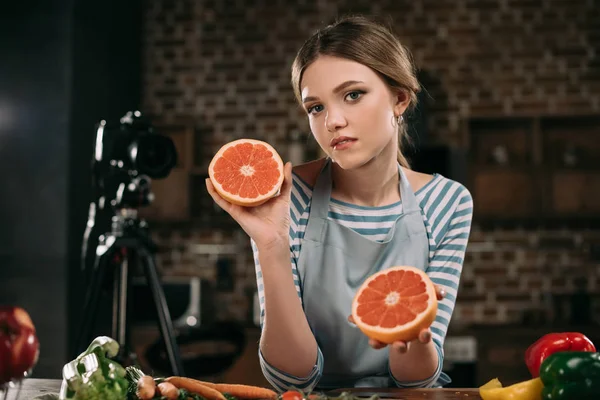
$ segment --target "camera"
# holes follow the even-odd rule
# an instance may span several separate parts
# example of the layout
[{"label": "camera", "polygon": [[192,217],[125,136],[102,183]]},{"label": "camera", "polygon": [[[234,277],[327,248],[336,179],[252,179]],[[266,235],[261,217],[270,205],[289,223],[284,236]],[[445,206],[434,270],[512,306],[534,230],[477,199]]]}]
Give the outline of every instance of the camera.
[{"label": "camera", "polygon": [[125,171],[134,175],[145,175],[151,178],[158,179],[166,177],[177,162],[177,155],[175,147],[171,139],[156,132],[150,123],[144,119],[139,111],[129,112],[119,120],[119,124],[112,124],[103,120],[98,125],[96,136],[94,159],[94,169],[97,174],[105,176],[113,174],[119,170]]},{"label": "camera", "polygon": [[92,166],[94,183],[97,191],[97,197],[101,199],[112,198],[111,203],[114,208],[137,208],[151,203],[152,199],[150,188],[150,180],[166,178],[177,162],[177,153],[173,141],[168,137],[156,132],[151,124],[143,117],[139,111],[129,111],[116,123],[103,120],[98,123],[96,131],[95,145]]}]

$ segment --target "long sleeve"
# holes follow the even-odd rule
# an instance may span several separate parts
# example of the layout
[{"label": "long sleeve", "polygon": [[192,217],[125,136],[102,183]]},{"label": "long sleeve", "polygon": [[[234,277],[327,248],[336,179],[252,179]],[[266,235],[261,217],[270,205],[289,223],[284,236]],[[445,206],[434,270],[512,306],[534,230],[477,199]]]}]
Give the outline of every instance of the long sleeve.
[{"label": "long sleeve", "polygon": [[430,255],[430,263],[426,272],[433,282],[441,287],[446,291],[446,295],[438,304],[438,310],[436,318],[431,327],[432,338],[439,356],[438,366],[434,374],[429,378],[423,381],[401,382],[394,380],[398,387],[432,387],[446,384],[450,382],[447,376],[442,373],[444,354],[443,347],[448,327],[454,310],[465,254],[470,233],[473,210],[473,202],[470,192],[463,186],[455,182],[449,182],[437,191],[433,190],[433,196],[426,196],[424,214],[428,225],[432,243],[437,243]]},{"label": "long sleeve", "polygon": [[[259,359],[261,368],[264,376],[277,391],[281,392],[295,388],[305,391],[311,391],[321,378],[323,369],[323,355],[319,347],[316,361],[312,371],[308,376],[302,377],[294,376],[278,369],[268,363],[259,348]],[[300,279],[297,268],[297,260],[300,250],[300,239],[297,228],[299,224],[307,222],[303,218],[309,199],[301,185],[302,183],[294,179],[292,192],[290,237],[290,258],[294,283],[300,301],[302,304],[302,292]],[[264,325],[265,312],[264,305],[264,285],[257,247],[253,241],[251,241],[254,259],[260,308],[260,324],[262,329]]]}]

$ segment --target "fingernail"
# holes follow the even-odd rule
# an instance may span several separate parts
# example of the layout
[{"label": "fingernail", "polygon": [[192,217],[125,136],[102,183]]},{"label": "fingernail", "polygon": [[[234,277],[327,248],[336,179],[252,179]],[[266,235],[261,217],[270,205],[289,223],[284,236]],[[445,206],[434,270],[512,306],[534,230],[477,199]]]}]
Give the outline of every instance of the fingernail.
[{"label": "fingernail", "polygon": [[440,295],[443,297],[445,297],[446,293],[447,292],[443,289],[440,289]]}]

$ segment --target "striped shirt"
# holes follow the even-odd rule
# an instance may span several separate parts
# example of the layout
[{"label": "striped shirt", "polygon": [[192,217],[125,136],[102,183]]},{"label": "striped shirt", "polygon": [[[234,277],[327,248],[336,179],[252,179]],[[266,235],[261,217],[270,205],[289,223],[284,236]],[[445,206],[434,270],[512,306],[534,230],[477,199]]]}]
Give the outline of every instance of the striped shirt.
[{"label": "striped shirt", "polygon": [[[454,308],[465,253],[470,232],[473,208],[471,193],[461,184],[435,173],[433,179],[415,193],[421,209],[429,243],[429,265],[426,272],[433,282],[443,288],[446,292],[444,299],[440,301],[436,318],[431,327],[432,338],[439,355],[439,364],[435,373],[428,379],[421,381],[399,382],[389,373],[398,387],[431,387],[446,383],[441,380],[443,357],[443,346],[447,330]],[[402,202],[380,207],[369,207],[359,206],[333,199],[330,200],[328,218],[348,227],[367,238],[376,241],[384,239],[398,217],[402,212]],[[312,192],[312,187],[294,173],[291,200],[290,253],[292,270],[297,293],[302,303],[302,285],[296,268],[302,247],[302,242],[308,221]],[[282,392],[291,388],[298,388],[309,392],[316,386],[322,374],[324,360],[322,352],[318,349],[317,362],[309,376],[303,377],[293,376],[270,365],[259,350],[260,364],[264,375],[274,388]],[[254,255],[260,308],[260,323],[262,328],[264,319],[264,289],[261,268],[255,243],[251,242]]]}]

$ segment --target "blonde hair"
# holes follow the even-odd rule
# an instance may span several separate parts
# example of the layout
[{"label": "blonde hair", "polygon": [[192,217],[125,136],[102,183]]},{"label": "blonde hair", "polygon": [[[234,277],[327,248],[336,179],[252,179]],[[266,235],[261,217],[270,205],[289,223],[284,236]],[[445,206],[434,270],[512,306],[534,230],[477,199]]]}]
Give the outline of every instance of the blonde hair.
[{"label": "blonde hair", "polygon": [[[321,55],[333,56],[347,59],[358,62],[369,67],[381,76],[392,91],[403,90],[409,97],[408,111],[417,104],[417,94],[421,89],[410,53],[402,44],[389,27],[372,19],[362,16],[346,16],[314,33],[303,45],[298,52],[292,66],[291,82],[297,101],[301,103],[301,90],[300,86],[304,70]],[[403,167],[409,168],[409,164],[403,152],[403,142],[409,139],[405,120],[399,124],[399,138],[398,161]]]}]

